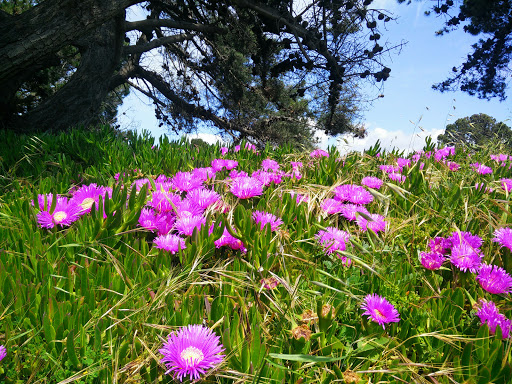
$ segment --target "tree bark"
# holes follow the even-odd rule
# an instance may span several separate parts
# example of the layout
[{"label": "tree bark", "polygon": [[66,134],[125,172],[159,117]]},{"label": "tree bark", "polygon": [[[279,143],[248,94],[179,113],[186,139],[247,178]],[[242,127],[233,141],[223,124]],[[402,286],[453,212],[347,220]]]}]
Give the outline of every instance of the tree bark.
[{"label": "tree bark", "polygon": [[124,39],[124,11],[119,16],[95,29],[87,36],[83,36],[80,42],[81,61],[75,73],[67,83],[54,95],[31,111],[23,116],[13,116],[5,122],[5,126],[21,131],[60,131],[79,124],[87,125],[96,122],[102,103],[110,90],[110,80],[120,65],[120,56]]}]

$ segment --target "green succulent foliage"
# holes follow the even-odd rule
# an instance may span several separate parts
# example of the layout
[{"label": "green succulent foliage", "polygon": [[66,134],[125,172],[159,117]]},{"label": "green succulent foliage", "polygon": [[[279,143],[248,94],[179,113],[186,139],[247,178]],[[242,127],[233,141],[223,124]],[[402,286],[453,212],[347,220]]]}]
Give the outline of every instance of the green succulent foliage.
[{"label": "green succulent foliage", "polygon": [[[46,383],[69,381],[91,384],[117,382],[173,383],[161,361],[160,348],[172,330],[191,324],[205,324],[219,336],[224,347],[225,361],[202,378],[203,382],[297,382],[326,383],[340,381],[422,382],[433,376],[439,383],[507,383],[511,373],[511,350],[499,327],[493,335],[474,313],[480,297],[495,301],[506,318],[512,317],[508,296],[485,293],[472,274],[458,270],[447,262],[437,271],[426,270],[420,263],[420,253],[427,250],[429,240],[437,236],[446,237],[459,230],[481,236],[484,261],[511,270],[510,251],[492,241],[494,229],[511,225],[510,196],[501,187],[499,179],[510,175],[507,168],[493,162],[494,175],[479,175],[469,166],[469,162],[487,162],[494,149],[486,146],[468,156],[469,147],[460,147],[448,159],[461,165],[459,171],[450,171],[446,164],[435,159],[431,140],[424,147],[432,156],[423,156],[402,171],[407,178],[402,184],[387,180],[379,190],[368,189],[374,198],[367,210],[386,214],[386,232],[360,231],[355,224],[339,215],[327,215],[319,205],[332,195],[333,185],[359,184],[365,175],[384,177],[378,165],[397,163],[397,152],[382,153],[377,145],[363,154],[354,153],[341,157],[333,147],[326,158],[312,159],[309,154],[286,147],[266,147],[258,153],[244,149],[225,155],[239,162],[239,169],[250,173],[261,168],[262,159],[274,158],[285,172],[291,172],[290,162],[302,161],[301,179],[284,177],[282,184],[271,183],[260,197],[239,200],[229,192],[228,171],[221,171],[205,185],[220,194],[227,209],[207,211],[205,226],[195,230],[175,254],[154,247],[155,234],[138,226],[139,215],[149,200],[156,177],[207,166],[221,154],[219,146],[161,139],[156,147],[151,136],[118,132],[108,127],[72,131],[69,135],[7,136],[11,145],[1,146],[2,172],[0,199],[0,344],[7,346],[8,356],[1,362],[0,381],[8,383],[35,381]],[[92,183],[112,187],[112,193],[69,227],[46,229],[37,225],[37,210],[31,203],[39,194],[50,193],[69,196],[71,188]],[[361,303],[372,292],[387,298],[400,313],[400,321],[383,327],[362,316]],[[327,254],[317,240],[318,231],[334,225],[352,235],[344,250]],[[275,232],[254,222],[251,214],[256,210],[270,212],[284,221]],[[225,229],[245,245],[245,252],[215,245]],[[152,180],[138,191],[132,182],[143,177]],[[476,182],[484,182],[493,192],[473,188]],[[309,201],[297,201],[297,193],[309,196]],[[340,261],[343,256],[352,260],[349,268]]]}]

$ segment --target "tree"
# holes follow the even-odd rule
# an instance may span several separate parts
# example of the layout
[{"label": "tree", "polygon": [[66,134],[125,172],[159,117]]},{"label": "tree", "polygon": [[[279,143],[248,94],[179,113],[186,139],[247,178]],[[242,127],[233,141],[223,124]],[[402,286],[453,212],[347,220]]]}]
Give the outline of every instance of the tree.
[{"label": "tree", "polygon": [[438,136],[438,142],[444,145],[462,144],[482,146],[492,141],[497,141],[502,144],[512,148],[512,129],[502,122],[498,122],[492,117],[481,113],[458,119],[452,124],[447,125],[444,134]]},{"label": "tree", "polygon": [[[464,32],[481,37],[478,42],[472,45],[473,51],[468,54],[464,63],[451,69],[454,75],[432,87],[442,92],[455,90],[459,89],[471,95],[476,95],[480,98],[488,100],[496,96],[502,101],[506,99],[505,91],[510,78],[511,70],[510,63],[512,59],[512,0],[438,0],[431,10],[436,14],[447,16],[444,28],[435,33],[442,35],[462,26]],[[402,3],[407,0],[397,0]],[[411,0],[406,1],[411,4]]]},{"label": "tree", "polygon": [[[352,131],[362,135],[360,128],[353,124],[358,109],[354,108],[358,82],[362,79],[378,82],[386,80],[391,70],[381,62],[382,55],[392,49],[379,44],[378,24],[392,20],[384,11],[369,9],[372,0],[316,0],[306,3],[301,1],[197,0],[52,0],[32,1],[24,0],[34,6],[16,13],[0,12],[0,120],[3,127],[20,130],[34,129],[60,131],[74,125],[92,123],[110,91],[127,84],[135,88],[153,100],[159,119],[177,130],[188,130],[200,121],[206,121],[234,137],[261,141],[280,136],[285,131],[309,134],[308,121],[312,118],[322,123],[321,128],[331,135]],[[55,81],[60,85],[24,110],[19,108],[20,95],[30,82],[43,71],[49,71],[73,59],[78,62]],[[127,21],[126,10],[135,4],[144,5],[147,15],[144,20]],[[160,62],[150,65],[146,59],[155,52],[161,56]]]}]

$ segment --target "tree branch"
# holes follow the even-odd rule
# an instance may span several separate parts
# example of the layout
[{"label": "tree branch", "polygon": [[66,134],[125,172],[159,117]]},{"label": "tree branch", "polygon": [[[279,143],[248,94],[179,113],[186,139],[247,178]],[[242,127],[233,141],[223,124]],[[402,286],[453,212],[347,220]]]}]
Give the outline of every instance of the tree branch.
[{"label": "tree branch", "polygon": [[158,39],[152,40],[146,44],[131,46],[124,47],[123,51],[126,54],[134,54],[146,52],[158,47],[168,44],[172,44],[192,39],[196,34],[190,34],[182,34],[170,36],[166,36]]},{"label": "tree branch", "polygon": [[165,27],[174,29],[189,30],[208,33],[221,33],[224,29],[210,25],[206,25],[165,19],[146,19],[148,20],[143,20],[125,23],[125,31],[138,30],[146,30],[150,28],[153,29],[160,27]]}]

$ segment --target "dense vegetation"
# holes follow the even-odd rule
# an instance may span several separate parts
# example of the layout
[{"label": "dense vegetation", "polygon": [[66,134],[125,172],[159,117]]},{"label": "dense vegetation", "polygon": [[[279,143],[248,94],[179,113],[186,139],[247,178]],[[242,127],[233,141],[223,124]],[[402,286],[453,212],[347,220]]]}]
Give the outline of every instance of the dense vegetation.
[{"label": "dense vegetation", "polygon": [[[8,383],[173,383],[171,353],[186,325],[190,333],[209,328],[208,345],[222,344],[222,354],[192,347],[181,350],[181,357],[190,367],[200,361],[213,363],[200,376],[204,382],[302,383],[359,382],[456,383],[506,383],[512,375],[510,277],[512,270],[510,223],[511,157],[490,146],[471,152],[464,148],[438,148],[428,139],[423,151],[409,155],[382,152],[378,147],[341,157],[335,150],[300,153],[285,147],[257,150],[246,144],[225,148],[162,140],[155,147],[151,136],[123,135],[104,127],[88,131],[73,130],[69,134],[24,136],[2,131],[6,139],[0,142],[0,340],[8,352],[0,363],[0,381]],[[82,193],[88,188],[97,192],[84,199]]]}]

